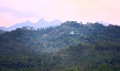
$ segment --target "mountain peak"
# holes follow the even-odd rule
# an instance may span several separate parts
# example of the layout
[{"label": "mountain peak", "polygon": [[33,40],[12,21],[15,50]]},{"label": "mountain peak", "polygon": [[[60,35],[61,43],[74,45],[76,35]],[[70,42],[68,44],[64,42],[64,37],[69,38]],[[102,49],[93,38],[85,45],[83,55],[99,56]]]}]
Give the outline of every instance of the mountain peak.
[{"label": "mountain peak", "polygon": [[32,22],[28,20],[23,23],[30,23]]},{"label": "mountain peak", "polygon": [[46,22],[44,18],[41,18],[38,22],[38,23],[42,23]]}]

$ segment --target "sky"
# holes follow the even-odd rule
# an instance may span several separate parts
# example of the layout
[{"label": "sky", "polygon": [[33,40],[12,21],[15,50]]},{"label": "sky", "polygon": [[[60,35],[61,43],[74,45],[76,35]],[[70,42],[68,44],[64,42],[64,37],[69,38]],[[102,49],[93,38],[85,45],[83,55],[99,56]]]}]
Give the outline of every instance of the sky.
[{"label": "sky", "polygon": [[47,21],[51,21],[55,19],[61,20],[63,22],[69,20],[81,22],[88,22],[103,21],[107,22],[111,24],[115,24],[120,25],[120,10],[119,3],[120,5],[120,0],[0,0],[0,26],[3,26],[8,27],[13,25],[17,23],[23,22],[27,20],[29,20],[34,23],[38,21],[39,19],[43,18]]}]

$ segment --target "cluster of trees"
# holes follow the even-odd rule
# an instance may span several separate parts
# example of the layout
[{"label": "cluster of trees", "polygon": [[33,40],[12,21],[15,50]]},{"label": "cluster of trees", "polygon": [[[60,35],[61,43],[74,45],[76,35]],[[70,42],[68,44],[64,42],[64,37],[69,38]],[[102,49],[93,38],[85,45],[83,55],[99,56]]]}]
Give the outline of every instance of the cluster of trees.
[{"label": "cluster of trees", "polygon": [[42,28],[36,30],[32,27],[28,27],[18,28],[17,29],[10,32],[5,32],[1,34],[0,35],[0,71],[119,71],[120,69],[120,26],[114,25],[105,26],[99,23],[88,23],[86,24],[78,23],[74,21],[68,21],[66,22],[65,22],[59,26],[54,27]]},{"label": "cluster of trees", "polygon": [[2,30],[1,31],[0,29],[0,34],[2,34],[6,32]]}]

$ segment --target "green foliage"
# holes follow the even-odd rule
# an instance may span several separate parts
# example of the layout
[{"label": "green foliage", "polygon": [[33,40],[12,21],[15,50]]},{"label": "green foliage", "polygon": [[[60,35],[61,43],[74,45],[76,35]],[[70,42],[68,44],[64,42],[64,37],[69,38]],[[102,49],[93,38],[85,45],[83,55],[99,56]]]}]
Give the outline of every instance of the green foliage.
[{"label": "green foliage", "polygon": [[[119,71],[120,69],[120,26],[113,25],[105,26],[101,24],[97,23],[88,23],[86,24],[78,23],[74,21],[67,21],[59,26],[53,27],[43,28],[35,30],[34,28],[30,27],[17,28],[17,29],[10,32],[6,32],[2,34],[0,34],[0,71]],[[72,34],[70,33],[73,32]]]}]

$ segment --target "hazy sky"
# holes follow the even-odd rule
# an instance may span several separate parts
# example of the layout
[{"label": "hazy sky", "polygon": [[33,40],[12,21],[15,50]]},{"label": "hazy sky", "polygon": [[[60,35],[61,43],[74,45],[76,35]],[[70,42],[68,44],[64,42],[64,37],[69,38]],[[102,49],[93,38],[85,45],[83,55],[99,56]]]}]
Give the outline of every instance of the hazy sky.
[{"label": "hazy sky", "polygon": [[21,22],[28,20],[30,20],[32,22],[37,22],[40,18],[44,18],[45,20],[50,21],[56,19],[63,21],[70,20],[75,20],[79,22],[81,21],[85,22],[87,21],[91,22],[98,21],[104,21],[113,24],[119,24],[120,26],[120,0],[0,0],[0,26],[5,26],[7,27],[15,24]]}]

